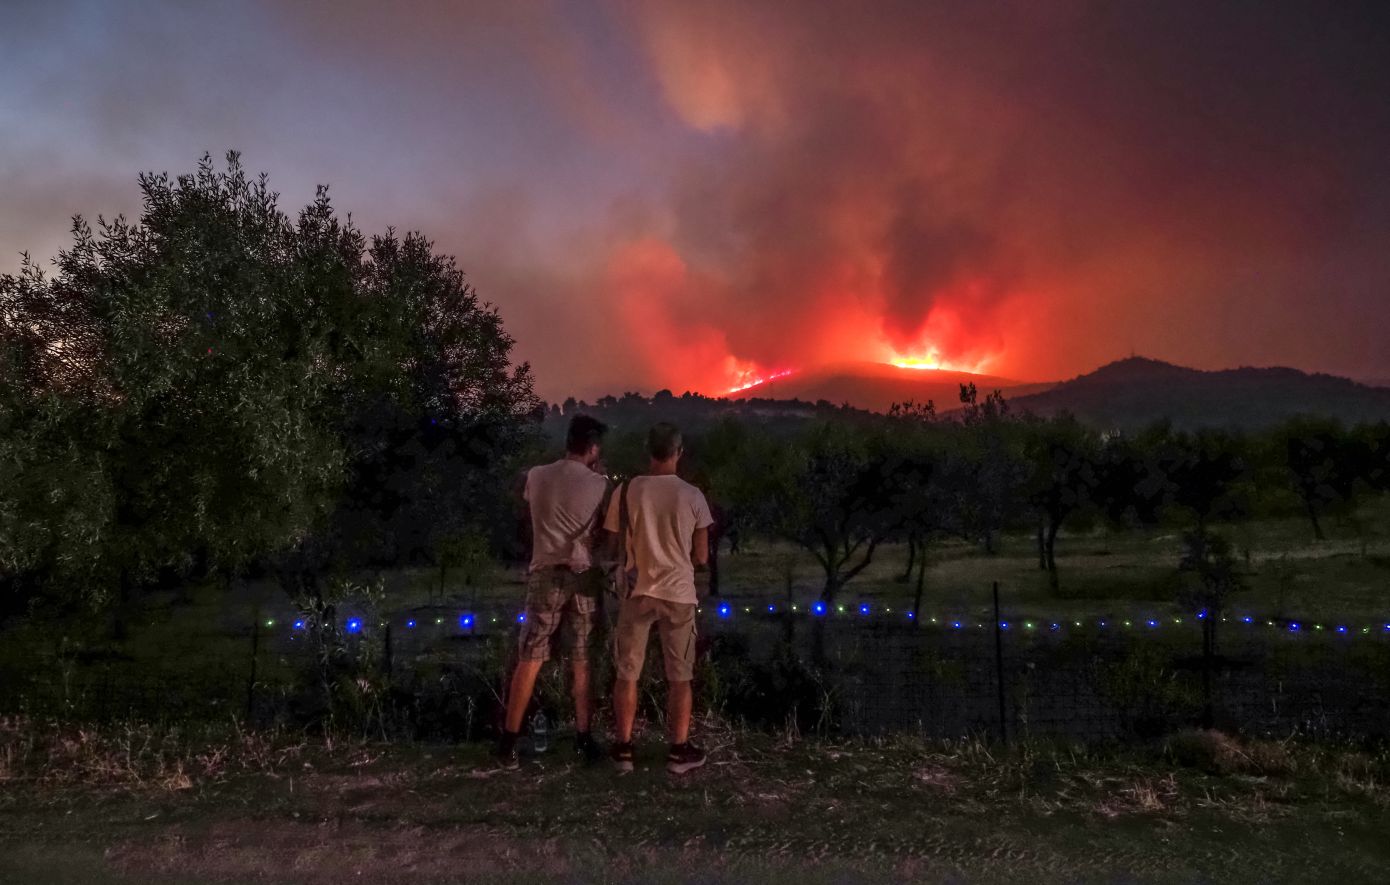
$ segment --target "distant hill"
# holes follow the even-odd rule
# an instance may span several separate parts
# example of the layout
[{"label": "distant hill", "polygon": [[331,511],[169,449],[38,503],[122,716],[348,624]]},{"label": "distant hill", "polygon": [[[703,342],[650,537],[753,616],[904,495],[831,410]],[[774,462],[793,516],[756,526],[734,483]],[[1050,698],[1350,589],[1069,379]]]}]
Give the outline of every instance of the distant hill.
[{"label": "distant hill", "polygon": [[1053,385],[1025,383],[994,376],[942,370],[903,368],[883,363],[857,362],[832,365],[789,375],[727,395],[731,399],[759,398],[776,400],[825,401],[835,405],[847,404],[858,409],[885,412],[895,402],[913,401],[919,403],[933,401],[940,412],[959,407],[959,385],[974,383],[982,396],[999,388],[1010,399],[1047,390]]},{"label": "distant hill", "polygon": [[1291,368],[1241,368],[1215,371],[1196,370],[1146,358],[1134,357],[1118,361],[1038,393],[1010,398],[1012,408],[1046,416],[1065,410],[1092,424],[1103,428],[1134,429],[1167,417],[1177,428],[1218,427],[1264,428],[1299,414],[1333,416],[1347,423],[1390,419],[1390,389],[1370,386],[1337,376],[1307,373]]}]

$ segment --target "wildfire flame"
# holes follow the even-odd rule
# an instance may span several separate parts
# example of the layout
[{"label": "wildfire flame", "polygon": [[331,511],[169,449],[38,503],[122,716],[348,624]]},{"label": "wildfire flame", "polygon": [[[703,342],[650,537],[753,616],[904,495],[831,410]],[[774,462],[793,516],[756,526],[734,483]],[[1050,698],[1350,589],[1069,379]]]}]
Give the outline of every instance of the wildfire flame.
[{"label": "wildfire flame", "polygon": [[725,394],[735,394],[766,383],[793,375],[795,370],[783,370],[762,375],[750,371],[740,376],[737,385],[727,390]]}]

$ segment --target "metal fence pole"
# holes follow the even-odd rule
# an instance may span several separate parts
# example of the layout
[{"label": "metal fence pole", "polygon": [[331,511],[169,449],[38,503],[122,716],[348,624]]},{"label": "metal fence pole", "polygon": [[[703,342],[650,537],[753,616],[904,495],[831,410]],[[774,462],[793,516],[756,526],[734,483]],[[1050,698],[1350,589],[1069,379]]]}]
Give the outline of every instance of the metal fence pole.
[{"label": "metal fence pole", "polygon": [[251,658],[247,685],[246,706],[246,720],[248,724],[252,722],[254,712],[255,690],[257,675],[260,628],[260,610],[258,605],[253,612],[253,622],[251,652]]},{"label": "metal fence pole", "polygon": [[1008,739],[1006,716],[1005,687],[1002,642],[1003,631],[1001,621],[999,597],[999,581],[994,581],[992,586],[993,594],[996,677],[999,728],[1001,741],[1006,743]]}]

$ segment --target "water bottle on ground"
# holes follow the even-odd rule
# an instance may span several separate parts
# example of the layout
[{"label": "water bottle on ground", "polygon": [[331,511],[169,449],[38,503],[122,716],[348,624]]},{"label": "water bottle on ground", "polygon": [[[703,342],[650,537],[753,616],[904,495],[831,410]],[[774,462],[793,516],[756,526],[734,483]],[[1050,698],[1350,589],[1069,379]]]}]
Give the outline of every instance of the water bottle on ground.
[{"label": "water bottle on ground", "polygon": [[533,752],[537,754],[545,753],[548,748],[548,721],[543,711],[538,710],[531,720],[532,742]]}]

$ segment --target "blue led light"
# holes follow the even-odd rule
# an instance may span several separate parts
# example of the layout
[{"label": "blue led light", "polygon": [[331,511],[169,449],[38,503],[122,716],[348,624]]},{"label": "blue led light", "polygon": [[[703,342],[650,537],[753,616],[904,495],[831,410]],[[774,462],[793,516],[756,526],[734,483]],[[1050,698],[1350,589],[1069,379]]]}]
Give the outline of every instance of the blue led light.
[{"label": "blue led light", "polygon": [[915,613],[911,611],[910,611],[906,613],[907,618],[911,619],[915,619]]},{"label": "blue led light", "polygon": [[293,630],[303,630],[305,627],[305,621],[301,619],[294,621],[293,626]]},{"label": "blue led light", "polygon": [[812,604],[812,613],[817,616],[823,616],[826,612],[827,608],[825,603],[821,601],[818,601]]},{"label": "blue led light", "polygon": [[962,624],[958,621],[953,621],[951,626],[955,629],[962,629]]},{"label": "blue led light", "polygon": [[405,626],[409,629],[414,629],[417,623],[415,619],[408,619]]},{"label": "blue led light", "polygon": [[731,614],[732,610],[728,603],[724,603],[719,606],[717,610],[719,617],[727,619]]},{"label": "blue led light", "polygon": [[1151,619],[1146,623],[1152,628],[1156,628],[1158,625],[1158,621]]},{"label": "blue led light", "polygon": [[771,604],[770,603],[767,607],[767,611],[770,613],[774,613],[775,611],[775,606]]},{"label": "blue led light", "polygon": [[1107,627],[1107,621],[1103,620],[1099,620],[1099,627],[1103,628]]},{"label": "blue led light", "polygon": [[[475,622],[475,616],[470,612],[466,612],[459,615],[459,625],[461,629],[473,629]],[[518,619],[519,623],[524,621],[524,612]]]},{"label": "blue led light", "polygon": [[1055,623],[1051,623],[1051,630],[1055,631],[1059,630],[1059,624]]},{"label": "blue led light", "polygon": [[362,621],[358,618],[351,618],[345,623],[345,628],[348,633],[360,633],[362,626]]},{"label": "blue led light", "polygon": [[517,615],[516,620],[519,623],[526,623],[526,612],[522,612]]},{"label": "blue led light", "polygon": [[1001,629],[1007,630],[1009,627],[1009,623],[1006,621],[1001,621],[999,625]]},{"label": "blue led light", "polygon": [[1253,622],[1253,618],[1249,616],[1242,617],[1243,622],[1248,624]]},{"label": "blue led light", "polygon": [[1297,632],[1300,628],[1300,624],[1297,622],[1291,622],[1288,629],[1292,632]]},{"label": "blue led light", "polygon": [[866,615],[870,614],[871,609],[869,603],[861,603],[859,607],[859,615]]},{"label": "blue led light", "polygon": [[1348,632],[1347,626],[1342,625],[1336,626],[1336,632],[1344,634]]}]

